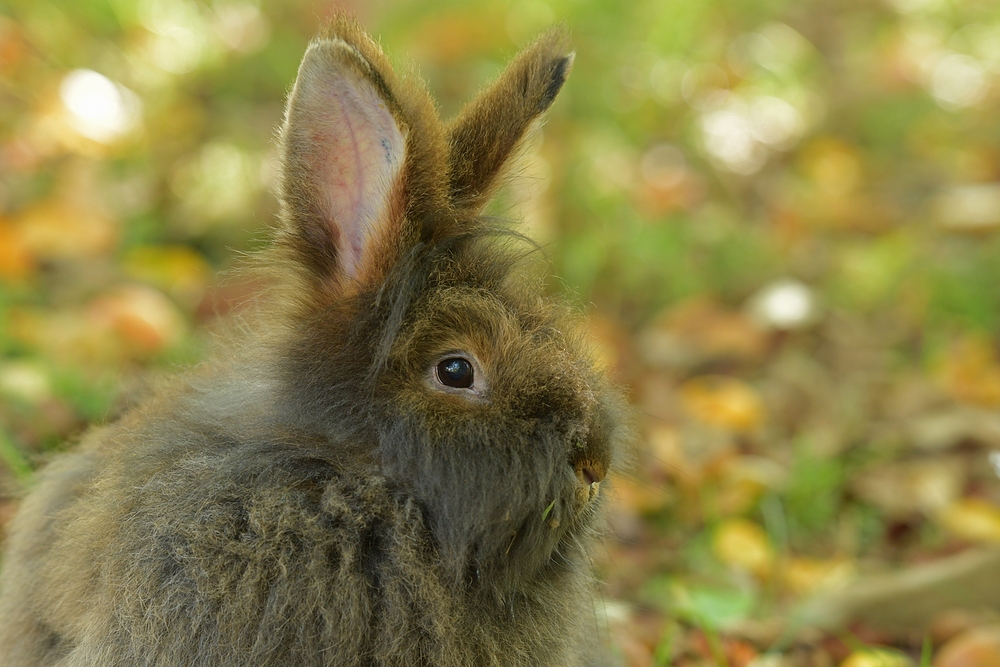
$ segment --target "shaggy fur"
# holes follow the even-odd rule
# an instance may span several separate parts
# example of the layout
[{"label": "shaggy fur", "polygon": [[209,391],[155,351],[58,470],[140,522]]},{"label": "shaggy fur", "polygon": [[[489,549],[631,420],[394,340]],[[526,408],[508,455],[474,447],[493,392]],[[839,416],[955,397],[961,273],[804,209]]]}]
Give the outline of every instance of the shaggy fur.
[{"label": "shaggy fur", "polygon": [[[238,350],[191,373],[115,424],[90,432],[78,450],[49,464],[13,522],[0,581],[0,663],[5,667],[418,667],[563,666],[591,664],[596,647],[593,595],[586,551],[603,498],[592,483],[615,468],[627,433],[625,401],[593,366],[567,312],[546,298],[523,264],[531,254],[517,237],[479,216],[513,149],[560,89],[571,63],[561,32],[549,33],[528,49],[449,127],[442,124],[421,82],[397,77],[376,44],[348,19],[340,18],[309,48],[290,98],[283,131],[282,224],[264,263],[284,284]],[[449,354],[476,362],[477,391],[445,388],[435,379],[435,364]]]}]

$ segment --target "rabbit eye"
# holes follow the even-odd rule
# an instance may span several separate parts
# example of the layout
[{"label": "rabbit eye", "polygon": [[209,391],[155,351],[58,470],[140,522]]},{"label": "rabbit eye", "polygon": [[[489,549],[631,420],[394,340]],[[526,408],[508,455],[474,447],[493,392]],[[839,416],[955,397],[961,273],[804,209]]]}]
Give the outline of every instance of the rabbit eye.
[{"label": "rabbit eye", "polygon": [[473,365],[466,359],[458,357],[453,357],[441,361],[437,366],[437,375],[440,382],[445,385],[450,387],[466,389],[472,387],[474,376]]}]

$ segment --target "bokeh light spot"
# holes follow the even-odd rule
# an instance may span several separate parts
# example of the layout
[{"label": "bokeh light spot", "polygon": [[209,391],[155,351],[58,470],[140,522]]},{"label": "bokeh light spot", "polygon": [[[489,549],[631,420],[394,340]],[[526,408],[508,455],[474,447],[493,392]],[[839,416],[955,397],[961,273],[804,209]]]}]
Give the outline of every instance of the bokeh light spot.
[{"label": "bokeh light spot", "polygon": [[64,78],[60,87],[60,98],[69,114],[69,121],[72,128],[83,136],[102,143],[110,143],[122,137],[136,127],[141,113],[141,103],[133,92],[93,70],[79,69],[72,72]]}]

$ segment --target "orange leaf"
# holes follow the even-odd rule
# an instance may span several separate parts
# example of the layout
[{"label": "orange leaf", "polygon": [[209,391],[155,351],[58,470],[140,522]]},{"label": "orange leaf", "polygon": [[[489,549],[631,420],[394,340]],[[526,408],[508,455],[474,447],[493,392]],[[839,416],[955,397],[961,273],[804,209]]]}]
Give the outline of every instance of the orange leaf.
[{"label": "orange leaf", "polygon": [[0,220],[0,279],[10,281],[19,281],[29,276],[35,268],[34,258],[20,237],[10,225]]},{"label": "orange leaf", "polygon": [[977,336],[971,336],[959,341],[949,352],[940,371],[946,389],[958,400],[987,407],[1000,407],[1000,368],[995,349],[988,340]]},{"label": "orange leaf", "polygon": [[762,399],[754,388],[742,380],[725,376],[699,376],[684,383],[680,389],[682,402],[686,410],[696,419],[706,424],[737,432],[748,432],[754,430],[763,422],[765,409]]},{"label": "orange leaf", "polygon": [[113,249],[117,241],[117,225],[109,218],[97,212],[59,201],[50,201],[34,205],[21,212],[16,221],[18,235],[22,244],[37,257],[62,259],[76,257],[99,256]]}]

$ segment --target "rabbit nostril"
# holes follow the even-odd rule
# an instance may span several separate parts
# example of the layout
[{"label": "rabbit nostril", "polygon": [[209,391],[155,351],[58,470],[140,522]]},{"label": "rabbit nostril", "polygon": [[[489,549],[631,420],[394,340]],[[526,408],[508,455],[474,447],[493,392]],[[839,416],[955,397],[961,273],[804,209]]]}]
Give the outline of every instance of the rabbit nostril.
[{"label": "rabbit nostril", "polygon": [[591,463],[585,463],[577,465],[577,472],[578,476],[585,485],[589,486],[600,483],[604,479],[605,475],[604,469],[602,465]]}]

